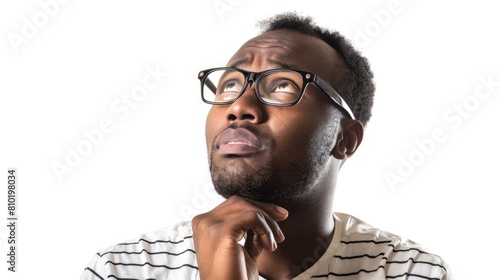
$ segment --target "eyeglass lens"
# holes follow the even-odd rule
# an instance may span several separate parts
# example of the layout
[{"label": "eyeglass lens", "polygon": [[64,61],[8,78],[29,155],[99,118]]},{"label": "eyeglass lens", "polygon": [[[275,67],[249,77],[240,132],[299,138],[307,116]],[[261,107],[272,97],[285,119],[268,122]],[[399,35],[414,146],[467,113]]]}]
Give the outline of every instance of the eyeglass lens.
[{"label": "eyeglass lens", "polygon": [[[304,81],[302,75],[294,71],[286,71],[270,71],[265,73],[255,81],[259,98],[266,103],[277,104],[286,104],[293,103],[299,99],[302,91]],[[245,77],[244,73],[237,70],[219,69],[211,72],[205,77],[203,88],[203,96],[208,102],[221,103],[231,102],[237,99],[245,88]]]}]

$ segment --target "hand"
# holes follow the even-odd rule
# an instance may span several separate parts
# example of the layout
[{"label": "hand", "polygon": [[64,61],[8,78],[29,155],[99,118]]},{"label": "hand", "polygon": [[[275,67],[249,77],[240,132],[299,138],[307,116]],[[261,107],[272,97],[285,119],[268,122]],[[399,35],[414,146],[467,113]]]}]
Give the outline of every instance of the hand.
[{"label": "hand", "polygon": [[[243,279],[251,280],[258,279],[259,275],[257,264],[257,259],[264,249],[271,252],[277,249],[277,243],[284,241],[284,236],[276,221],[281,221],[287,218],[288,212],[283,208],[272,204],[249,200],[236,196],[232,196],[212,210],[194,217],[192,221],[193,235],[201,280],[226,280]],[[238,243],[244,237],[245,241],[243,246]]]}]

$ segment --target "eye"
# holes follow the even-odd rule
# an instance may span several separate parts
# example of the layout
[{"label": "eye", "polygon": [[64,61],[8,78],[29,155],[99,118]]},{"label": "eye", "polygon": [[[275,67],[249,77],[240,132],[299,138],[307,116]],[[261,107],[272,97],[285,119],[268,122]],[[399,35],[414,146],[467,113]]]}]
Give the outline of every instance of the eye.
[{"label": "eye", "polygon": [[286,103],[292,103],[296,101],[299,97],[300,89],[294,82],[287,79],[282,78],[273,81],[267,86],[267,90],[261,90],[261,97],[265,100],[269,102]]},{"label": "eye", "polygon": [[229,101],[235,99],[240,93],[242,88],[242,84],[239,80],[233,79],[229,79],[231,80],[220,81],[222,82],[220,86],[218,88],[216,96],[216,99],[220,101]]},{"label": "eye", "polygon": [[295,101],[298,97],[300,93],[300,89],[293,81],[284,78],[280,78],[275,80],[267,87],[266,94],[268,98],[274,101],[281,102],[291,102]]},{"label": "eye", "polygon": [[299,90],[297,86],[292,82],[288,80],[283,79],[283,80],[276,81],[274,86],[270,92],[271,94],[276,93],[283,93],[294,94],[298,95],[299,94]]},{"label": "eye", "polygon": [[220,92],[223,93],[235,92],[239,93],[241,90],[241,83],[237,81],[233,80],[229,80],[224,83],[220,89]]},{"label": "eye", "polygon": [[302,84],[302,77],[299,73],[292,71],[273,71],[268,74],[262,78],[259,82],[259,93],[261,98],[267,102],[274,103],[281,103],[283,104],[296,102],[300,95],[301,88]]}]

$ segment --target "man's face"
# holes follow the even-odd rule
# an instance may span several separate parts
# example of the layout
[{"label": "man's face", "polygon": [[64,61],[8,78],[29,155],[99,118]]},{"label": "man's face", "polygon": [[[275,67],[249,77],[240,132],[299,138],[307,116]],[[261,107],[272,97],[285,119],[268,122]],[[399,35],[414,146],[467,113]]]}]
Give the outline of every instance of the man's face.
[{"label": "man's face", "polygon": [[[294,106],[284,107],[265,105],[258,100],[254,91],[254,85],[250,84],[240,98],[230,105],[214,105],[207,116],[206,127],[206,140],[211,173],[215,188],[224,197],[238,195],[252,199],[276,203],[284,202],[288,203],[310,194],[314,187],[328,172],[332,158],[331,152],[335,144],[339,113],[328,97],[312,84],[308,86],[300,102]],[[248,41],[232,56],[227,65],[254,72],[259,72],[270,69],[281,68],[280,64],[299,70],[309,71],[318,75],[329,82],[337,79],[345,67],[336,51],[320,39],[290,30],[280,30],[265,33]]]}]

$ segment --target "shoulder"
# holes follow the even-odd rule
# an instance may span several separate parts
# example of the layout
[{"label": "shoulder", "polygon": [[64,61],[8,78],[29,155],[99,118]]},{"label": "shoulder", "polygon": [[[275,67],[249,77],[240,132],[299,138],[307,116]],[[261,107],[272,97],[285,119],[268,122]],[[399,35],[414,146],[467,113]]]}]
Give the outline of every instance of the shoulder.
[{"label": "shoulder", "polygon": [[118,278],[133,276],[140,279],[154,278],[160,275],[163,276],[180,277],[183,279],[195,279],[198,271],[192,236],[192,231],[190,222],[183,222],[158,230],[144,234],[109,247],[106,249],[97,253],[89,265],[84,271],[84,275],[89,275],[89,277],[81,279],[100,279],[99,277],[107,278],[111,277]]},{"label": "shoulder", "polygon": [[185,254],[189,256],[189,252],[194,254],[192,238],[192,230],[189,222],[182,222],[165,228],[143,234],[131,239],[126,240],[110,247],[96,254],[111,260],[112,259],[121,259],[119,260],[131,259],[139,255],[164,255],[169,256],[173,255],[177,256]]},{"label": "shoulder", "polygon": [[351,267],[351,272],[356,269],[378,273],[383,273],[386,277],[405,276],[411,276],[420,277],[426,279],[451,279],[449,276],[449,267],[441,257],[428,251],[420,244],[411,240],[383,230],[375,227],[357,218],[347,214],[341,213],[335,213],[336,219],[341,220],[342,230],[342,235],[339,246],[339,249],[334,257],[341,266],[347,267]]},{"label": "shoulder", "polygon": [[104,251],[109,251],[110,249],[117,248],[124,246],[133,246],[138,245],[135,247],[153,247],[147,245],[166,245],[168,246],[178,244],[188,244],[192,237],[192,230],[190,222],[185,222],[177,223],[161,229],[142,234],[112,246]]}]

